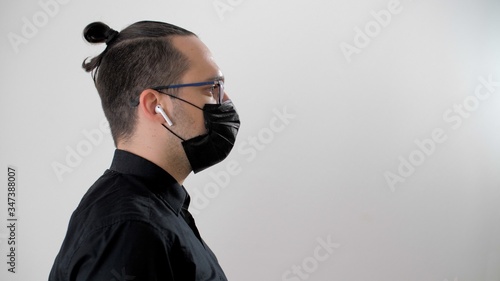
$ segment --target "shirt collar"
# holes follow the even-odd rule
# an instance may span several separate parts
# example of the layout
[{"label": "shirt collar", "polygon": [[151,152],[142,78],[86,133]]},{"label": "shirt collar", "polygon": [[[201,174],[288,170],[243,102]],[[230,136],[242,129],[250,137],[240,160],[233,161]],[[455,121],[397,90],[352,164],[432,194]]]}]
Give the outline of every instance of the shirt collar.
[{"label": "shirt collar", "polygon": [[139,156],[124,150],[116,149],[110,170],[120,173],[139,177],[145,181],[146,185],[151,191],[157,195],[178,215],[182,207],[187,209],[190,201],[189,196],[185,188],[181,185],[167,172],[160,167],[148,160]]}]

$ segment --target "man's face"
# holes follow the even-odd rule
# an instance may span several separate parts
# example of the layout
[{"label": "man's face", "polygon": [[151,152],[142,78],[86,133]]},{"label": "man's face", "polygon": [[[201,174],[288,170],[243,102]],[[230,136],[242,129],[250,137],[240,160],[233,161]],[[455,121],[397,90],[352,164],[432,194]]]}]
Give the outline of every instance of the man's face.
[{"label": "man's face", "polygon": [[[173,45],[185,55],[189,62],[189,67],[180,82],[181,84],[188,83],[193,83],[223,79],[222,73],[215,62],[209,49],[195,36],[176,36],[172,38]],[[203,112],[195,107],[179,100],[172,99],[175,104],[174,115],[174,120],[178,120],[177,122],[182,128],[182,137],[186,140],[206,133],[204,121]],[[212,95],[212,87],[208,85],[197,87],[188,87],[180,88],[178,97],[194,104],[201,108],[206,104],[213,104],[217,102]],[[226,94],[224,100],[228,99]]]}]

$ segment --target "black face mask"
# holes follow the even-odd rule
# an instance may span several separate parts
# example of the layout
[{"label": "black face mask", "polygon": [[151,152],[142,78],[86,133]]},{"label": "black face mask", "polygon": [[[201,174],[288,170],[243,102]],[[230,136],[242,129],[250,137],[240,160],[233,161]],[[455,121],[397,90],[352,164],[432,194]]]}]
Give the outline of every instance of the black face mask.
[{"label": "black face mask", "polygon": [[239,117],[232,102],[228,100],[220,104],[207,104],[202,108],[182,99],[175,97],[203,111],[207,133],[187,140],[183,139],[164,124],[161,124],[173,134],[183,141],[182,145],[194,173],[199,172],[220,162],[228,156],[233,147],[240,124]]}]

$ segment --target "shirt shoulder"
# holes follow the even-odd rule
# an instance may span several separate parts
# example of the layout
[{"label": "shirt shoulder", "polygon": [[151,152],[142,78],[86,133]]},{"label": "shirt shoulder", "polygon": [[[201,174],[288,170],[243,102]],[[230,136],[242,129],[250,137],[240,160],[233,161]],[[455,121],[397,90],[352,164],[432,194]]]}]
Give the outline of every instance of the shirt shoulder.
[{"label": "shirt shoulder", "polygon": [[70,229],[73,225],[75,233],[88,234],[92,232],[124,222],[129,221],[143,222],[149,224],[153,227],[162,230],[166,228],[175,228],[173,221],[179,220],[179,214],[177,214],[154,192],[149,189],[146,182],[135,176],[127,175],[108,170],[89,189],[72,215],[70,223]]}]

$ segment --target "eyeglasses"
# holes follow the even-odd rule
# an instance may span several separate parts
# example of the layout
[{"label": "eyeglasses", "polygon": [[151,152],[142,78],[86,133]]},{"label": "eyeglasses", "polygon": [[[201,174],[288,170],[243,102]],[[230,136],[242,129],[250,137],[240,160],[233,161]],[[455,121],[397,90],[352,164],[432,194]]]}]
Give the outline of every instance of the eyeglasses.
[{"label": "eyeglasses", "polygon": [[212,85],[211,89],[210,90],[213,97],[217,102],[219,104],[221,104],[224,96],[224,82],[221,80],[213,80],[215,81],[199,82],[195,83],[179,84],[170,85],[166,86],[162,86],[152,87],[151,89],[159,91],[161,90],[172,89],[180,88],[185,87],[198,87],[203,86]]}]

